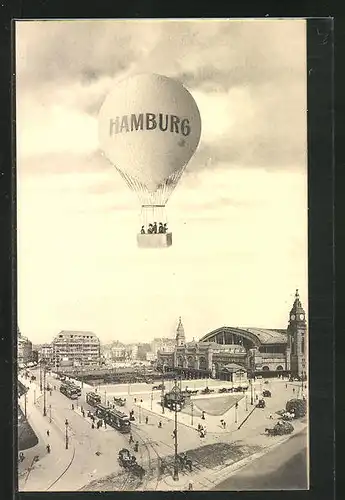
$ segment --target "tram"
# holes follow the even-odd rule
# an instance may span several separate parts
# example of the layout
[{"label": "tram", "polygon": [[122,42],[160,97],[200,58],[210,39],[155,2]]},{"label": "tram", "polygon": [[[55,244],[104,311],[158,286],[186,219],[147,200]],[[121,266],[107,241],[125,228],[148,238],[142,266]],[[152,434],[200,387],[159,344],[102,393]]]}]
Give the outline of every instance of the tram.
[{"label": "tram", "polygon": [[116,410],[108,410],[108,411],[105,418],[106,423],[112,427],[116,429],[122,433],[129,433],[131,428],[130,419],[129,421],[129,416],[120,411]]},{"label": "tram", "polygon": [[96,406],[100,404],[101,402],[101,396],[93,392],[90,392],[86,394],[86,403],[87,403],[92,406]]},{"label": "tram", "polygon": [[95,414],[98,418],[103,419],[107,422],[106,418],[110,408],[102,404],[97,404],[95,408]]},{"label": "tram", "polygon": [[69,386],[70,387],[75,390],[75,391],[79,398],[82,394],[81,388],[74,383],[75,382],[69,381],[65,381],[65,384]]},{"label": "tram", "polygon": [[79,396],[75,386],[73,387],[70,385],[63,383],[62,383],[60,387],[60,392],[63,394],[67,397],[74,400],[74,399],[78,399]]}]

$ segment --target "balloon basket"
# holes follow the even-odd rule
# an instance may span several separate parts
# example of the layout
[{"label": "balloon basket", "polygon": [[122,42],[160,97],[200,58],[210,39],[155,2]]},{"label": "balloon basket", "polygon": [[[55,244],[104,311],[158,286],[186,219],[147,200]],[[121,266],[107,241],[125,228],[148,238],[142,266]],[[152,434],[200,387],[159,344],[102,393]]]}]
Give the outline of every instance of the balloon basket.
[{"label": "balloon basket", "polygon": [[172,246],[172,233],[158,234],[137,234],[137,241],[139,248],[166,248]]}]

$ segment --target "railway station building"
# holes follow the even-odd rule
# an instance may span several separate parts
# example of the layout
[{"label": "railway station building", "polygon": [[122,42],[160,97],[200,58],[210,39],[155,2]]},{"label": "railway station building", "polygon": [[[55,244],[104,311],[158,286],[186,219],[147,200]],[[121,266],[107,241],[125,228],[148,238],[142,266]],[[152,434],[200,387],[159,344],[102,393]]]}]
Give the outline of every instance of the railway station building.
[{"label": "railway station building", "polygon": [[186,342],[184,328],[180,317],[177,329],[175,349],[170,353],[160,349],[157,354],[157,368],[165,372],[173,371],[187,378],[212,378],[236,382],[252,377],[263,377],[290,376],[307,377],[307,325],[305,313],[300,298],[298,290],[296,290],[295,298],[290,312],[286,329],[267,329],[252,327],[242,327],[222,326],[206,334],[198,341]]}]

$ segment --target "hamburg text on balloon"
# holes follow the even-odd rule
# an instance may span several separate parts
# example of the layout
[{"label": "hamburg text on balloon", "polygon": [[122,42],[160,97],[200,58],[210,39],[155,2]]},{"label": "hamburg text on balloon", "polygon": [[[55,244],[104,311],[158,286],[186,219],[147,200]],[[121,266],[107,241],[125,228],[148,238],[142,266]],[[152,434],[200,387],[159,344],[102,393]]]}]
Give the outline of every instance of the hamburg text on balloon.
[{"label": "hamburg text on balloon", "polygon": [[154,113],[141,113],[137,114],[125,115],[121,117],[117,116],[109,119],[109,135],[111,136],[125,132],[125,133],[141,130],[154,130],[158,129],[163,132],[167,132],[181,134],[184,136],[188,136],[191,132],[191,126],[188,118],[181,118],[175,115],[159,113],[158,116]]}]

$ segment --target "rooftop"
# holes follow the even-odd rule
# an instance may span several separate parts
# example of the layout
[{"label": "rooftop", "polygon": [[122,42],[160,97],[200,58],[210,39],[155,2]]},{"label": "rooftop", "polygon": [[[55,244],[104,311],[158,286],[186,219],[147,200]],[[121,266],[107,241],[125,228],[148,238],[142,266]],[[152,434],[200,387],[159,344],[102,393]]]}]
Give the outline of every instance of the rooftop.
[{"label": "rooftop", "polygon": [[[214,337],[219,334],[225,333],[226,334],[233,334],[245,337],[247,333],[249,338],[256,338],[260,344],[286,344],[287,338],[286,331],[281,329],[267,329],[252,327],[235,327],[223,326],[212,331],[203,336],[200,340],[202,343],[207,342]],[[218,344],[217,342],[217,346],[227,344]]]},{"label": "rooftop", "polygon": [[64,330],[59,332],[59,334],[55,336],[55,339],[59,338],[66,338],[64,339],[71,338],[91,338],[95,340],[98,340],[98,338],[95,333],[94,333],[90,331],[66,331]]}]

